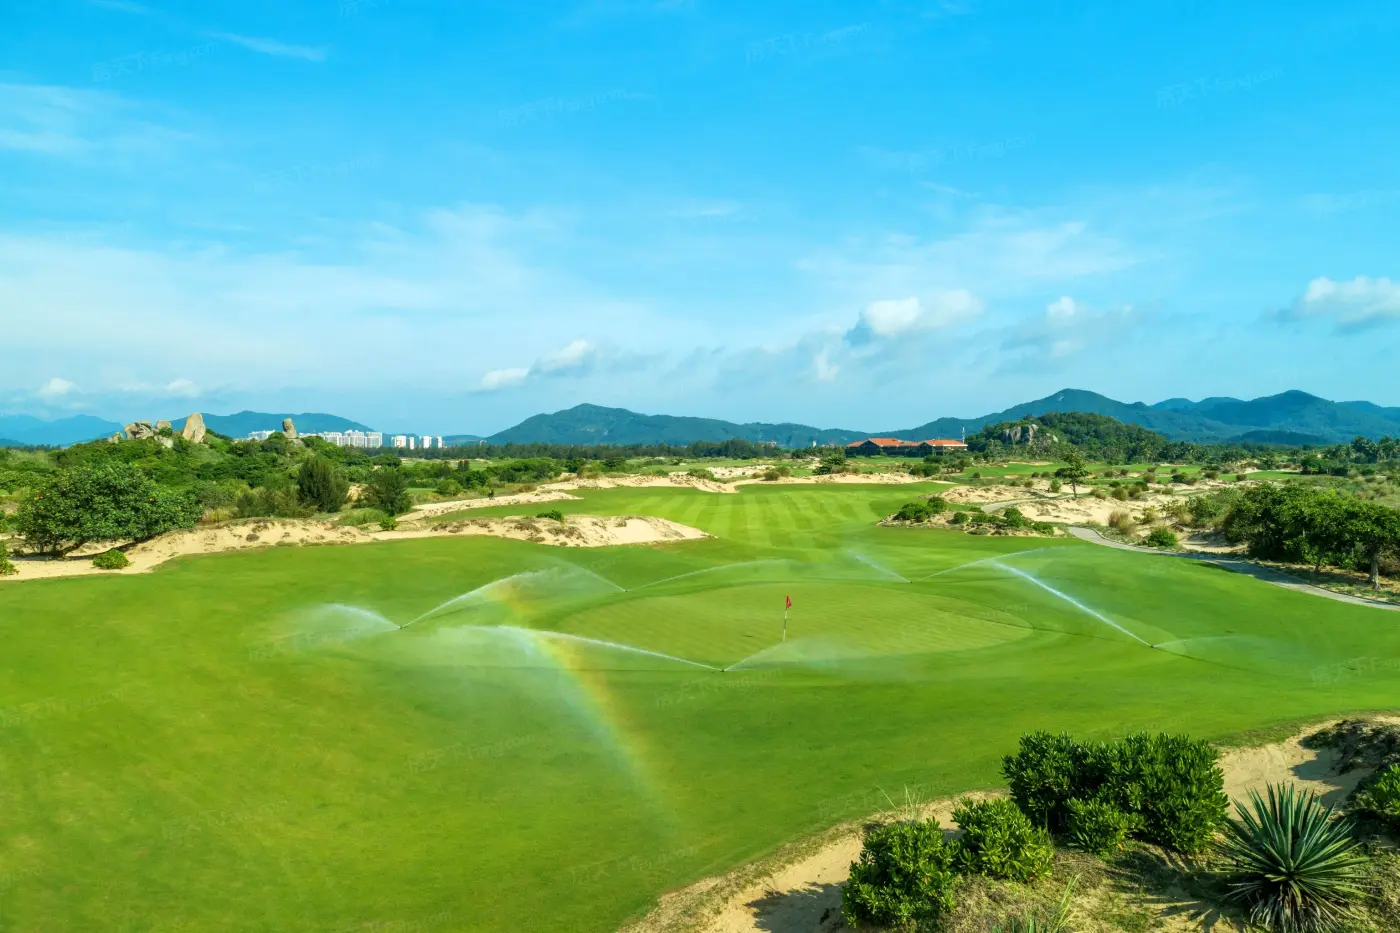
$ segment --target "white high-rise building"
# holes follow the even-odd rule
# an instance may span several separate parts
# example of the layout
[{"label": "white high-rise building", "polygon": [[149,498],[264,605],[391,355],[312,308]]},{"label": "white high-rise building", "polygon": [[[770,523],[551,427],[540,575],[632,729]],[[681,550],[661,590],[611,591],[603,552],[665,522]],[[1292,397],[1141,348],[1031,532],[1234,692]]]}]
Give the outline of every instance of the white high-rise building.
[{"label": "white high-rise building", "polygon": [[421,441],[423,449],[432,449],[434,438],[431,436],[422,436]]},{"label": "white high-rise building", "polygon": [[409,437],[405,435],[396,435],[392,437],[391,441],[393,448],[400,449],[407,448],[409,445]]},{"label": "white high-rise building", "polygon": [[408,436],[407,440],[408,442],[408,450],[414,450],[415,448],[416,438],[413,436]]},{"label": "white high-rise building", "polygon": [[381,448],[383,445],[383,439],[384,435],[380,432],[375,432],[367,432],[365,436],[366,440],[365,446],[369,448]]},{"label": "white high-rise building", "polygon": [[440,449],[444,447],[443,439],[442,436],[436,436],[435,441],[436,439],[436,446]]}]

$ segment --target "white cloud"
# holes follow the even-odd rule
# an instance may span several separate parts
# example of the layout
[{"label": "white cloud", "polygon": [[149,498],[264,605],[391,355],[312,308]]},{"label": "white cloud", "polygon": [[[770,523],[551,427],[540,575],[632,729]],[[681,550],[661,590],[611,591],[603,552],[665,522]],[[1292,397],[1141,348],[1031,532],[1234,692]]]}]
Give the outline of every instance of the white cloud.
[{"label": "white cloud", "polygon": [[915,296],[898,299],[889,299],[872,302],[863,310],[857,324],[849,333],[849,338],[856,343],[868,341],[872,337],[891,338],[917,331],[939,329],[979,315],[983,310],[982,301],[964,288],[932,294],[926,302]]},{"label": "white cloud", "polygon": [[1049,304],[1046,309],[1046,318],[1052,321],[1067,321],[1082,313],[1084,309],[1069,296],[1064,296]]},{"label": "white cloud", "polygon": [[576,339],[560,350],[542,357],[530,371],[545,373],[575,371],[585,368],[597,353],[596,347],[587,340]]},{"label": "white cloud", "polygon": [[202,394],[199,386],[187,378],[177,378],[164,386],[164,394],[176,397],[192,398]]},{"label": "white cloud", "polygon": [[481,382],[481,388],[488,390],[493,390],[521,384],[529,374],[530,370],[525,368],[507,368],[490,371],[483,376]]},{"label": "white cloud", "polygon": [[269,38],[245,36],[233,33],[211,32],[210,36],[262,54],[319,62],[325,60],[327,53],[325,48],[290,44]]},{"label": "white cloud", "polygon": [[59,377],[55,377],[48,380],[36,393],[40,397],[47,400],[57,399],[67,395],[76,388],[75,383]]},{"label": "white cloud", "polygon": [[823,349],[815,355],[813,361],[816,379],[823,382],[833,382],[840,371],[840,366],[831,362],[829,349]]},{"label": "white cloud", "polygon": [[1291,310],[1284,313],[1287,318],[1334,318],[1341,327],[1356,328],[1400,319],[1400,282],[1394,282],[1389,277],[1372,278],[1362,275],[1348,281],[1335,281],[1325,276],[1313,279]]}]

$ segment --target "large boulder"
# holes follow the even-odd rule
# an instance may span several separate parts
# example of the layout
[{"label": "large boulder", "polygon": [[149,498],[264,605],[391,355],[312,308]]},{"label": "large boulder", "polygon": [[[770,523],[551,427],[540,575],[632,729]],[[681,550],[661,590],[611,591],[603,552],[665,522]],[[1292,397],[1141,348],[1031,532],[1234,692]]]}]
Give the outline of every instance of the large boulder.
[{"label": "large boulder", "polygon": [[180,435],[191,443],[199,444],[204,442],[207,430],[201,413],[196,412],[189,415],[186,419]]},{"label": "large boulder", "polygon": [[152,437],[156,436],[156,431],[149,422],[134,422],[124,426],[126,438],[132,440]]},{"label": "large boulder", "polygon": [[297,432],[292,419],[289,417],[282,420],[282,432],[285,437],[292,440],[297,439]]}]

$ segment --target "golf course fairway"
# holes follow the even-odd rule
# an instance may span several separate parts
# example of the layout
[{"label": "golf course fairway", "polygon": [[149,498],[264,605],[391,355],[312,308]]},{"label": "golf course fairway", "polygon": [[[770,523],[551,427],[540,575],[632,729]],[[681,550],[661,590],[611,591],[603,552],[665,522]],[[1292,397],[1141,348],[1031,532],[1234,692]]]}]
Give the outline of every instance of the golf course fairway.
[{"label": "golf course fairway", "polygon": [[[560,548],[482,537],[432,538],[353,546],[291,547],[182,559],[149,574],[0,584],[0,929],[145,931],[508,930],[609,931],[646,910],[659,894],[757,857],[786,841],[879,808],[911,786],[926,798],[999,785],[999,760],[1027,729],[1067,730],[1087,739],[1151,728],[1214,737],[1303,717],[1396,706],[1400,633],[1394,614],[1296,593],[1207,565],[1044,537],[1005,537],[875,524],[928,486],[745,486],[735,496],[666,488],[594,490],[557,505],[566,515],[655,515],[705,530],[713,538],[655,546]],[[473,515],[532,514],[537,508],[474,509]]]}]

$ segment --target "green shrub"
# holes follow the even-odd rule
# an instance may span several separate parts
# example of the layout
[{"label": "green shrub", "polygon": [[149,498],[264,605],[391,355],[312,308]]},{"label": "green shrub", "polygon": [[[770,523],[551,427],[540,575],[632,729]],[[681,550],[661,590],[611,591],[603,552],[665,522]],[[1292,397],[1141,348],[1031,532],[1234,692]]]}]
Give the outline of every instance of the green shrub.
[{"label": "green shrub", "polygon": [[1009,507],[1001,512],[1000,516],[1002,523],[1008,527],[1017,528],[1024,528],[1029,527],[1030,523],[1019,510],[1013,507]]},{"label": "green shrub", "polygon": [[849,879],[842,893],[842,909],[847,923],[854,929],[866,924],[905,930],[934,930],[943,915],[954,908],[955,864],[961,846],[948,843],[935,820],[896,823],[878,827],[867,833],[859,859],[852,864]]},{"label": "green shrub", "polygon": [[904,504],[893,516],[894,520],[917,522],[923,522],[927,520],[930,514],[926,505],[922,502],[915,501]]},{"label": "green shrub", "polygon": [[703,468],[696,468],[688,471],[686,475],[692,478],[715,481],[715,476],[710,470]]},{"label": "green shrub", "polygon": [[1039,534],[1053,536],[1055,532],[1055,526],[1049,522],[1039,521],[1031,523],[1031,528]]},{"label": "green shrub", "polygon": [[1156,527],[1146,537],[1146,544],[1151,547],[1165,549],[1172,549],[1178,546],[1178,536],[1166,527]]},{"label": "green shrub", "polygon": [[1002,771],[1008,782],[1012,801],[1036,823],[1058,832],[1065,826],[1067,801],[1077,796],[1079,769],[1076,759],[1080,746],[1067,734],[1053,735],[1044,731],[1021,736],[1018,752],[1003,759]]},{"label": "green shrub", "polygon": [[949,503],[941,497],[936,495],[925,498],[925,506],[930,514],[940,514],[947,511],[950,507]]},{"label": "green shrub", "polygon": [[335,524],[344,526],[359,527],[372,523],[377,524],[387,517],[386,513],[376,509],[355,509],[344,512]]},{"label": "green shrub", "polygon": [[1351,804],[1353,811],[1384,823],[1393,830],[1400,829],[1400,765],[1394,764],[1377,773],[1353,798]]},{"label": "green shrub", "polygon": [[346,502],[349,486],[348,482],[336,465],[319,456],[303,462],[299,470],[297,478],[298,494],[302,503],[322,512],[334,512],[340,510]]},{"label": "green shrub", "polygon": [[398,525],[397,519],[391,515],[386,515],[378,521],[381,531],[392,531],[397,529]]},{"label": "green shrub", "polygon": [[1251,790],[1249,807],[1237,803],[1237,819],[1227,822],[1225,835],[1218,848],[1226,866],[1227,898],[1247,906],[1251,923],[1269,930],[1305,933],[1335,929],[1353,915],[1353,908],[1362,898],[1367,863],[1345,820],[1334,820],[1331,808],[1323,808],[1312,793],[1299,794],[1294,786],[1267,786],[1267,800]]},{"label": "green shrub", "polygon": [[969,520],[967,512],[961,511],[957,511],[950,519],[950,524],[957,525],[962,525],[968,523]]},{"label": "green shrub", "polygon": [[1131,834],[1178,852],[1195,853],[1204,850],[1226,817],[1227,800],[1215,750],[1207,744],[1181,736],[1137,734],[1109,743],[1078,743],[1069,736],[1039,732],[1023,736],[1017,754],[1005,757],[1003,767],[1015,803],[1034,821],[1057,833],[1069,832],[1070,800],[1096,800],[1115,807],[1129,818]]},{"label": "green shrub", "polygon": [[18,570],[10,559],[7,547],[3,542],[0,542],[0,576],[16,574]]},{"label": "green shrub", "polygon": [[564,514],[558,509],[549,510],[536,514],[536,518],[553,520],[559,522],[564,522]]},{"label": "green shrub", "polygon": [[463,489],[460,483],[455,478],[447,477],[439,481],[435,488],[436,494],[447,497],[457,496],[462,493]]},{"label": "green shrub", "polygon": [[1052,479],[1049,484],[1049,491],[1052,493],[1057,493],[1061,491],[1062,487],[1061,481],[1057,479]]},{"label": "green shrub", "polygon": [[1031,823],[1027,816],[1009,799],[998,798],[979,802],[960,801],[953,814],[954,819],[964,831],[956,864],[961,872],[1026,883],[1049,874],[1054,849],[1048,831]]},{"label": "green shrub", "polygon": [[92,557],[92,563],[95,568],[106,570],[119,570],[128,567],[131,562],[123,552],[114,548]]},{"label": "green shrub", "polygon": [[1068,801],[1066,835],[1071,844],[1085,851],[1101,856],[1120,850],[1134,828],[1134,821],[1119,808],[1104,800],[1081,800],[1076,798]]}]

